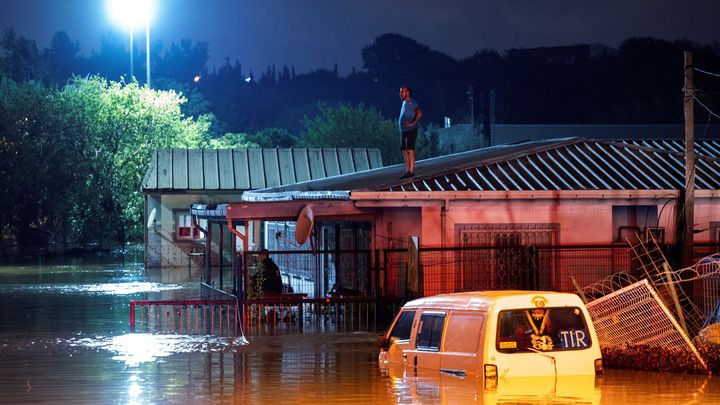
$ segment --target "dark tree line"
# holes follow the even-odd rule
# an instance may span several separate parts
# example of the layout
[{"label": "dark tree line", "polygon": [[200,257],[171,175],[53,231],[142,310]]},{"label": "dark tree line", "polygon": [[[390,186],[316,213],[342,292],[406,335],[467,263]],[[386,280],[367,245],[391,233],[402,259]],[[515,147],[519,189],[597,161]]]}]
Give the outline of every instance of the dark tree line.
[{"label": "dark tree line", "polygon": [[[386,118],[394,119],[398,109],[397,88],[406,83],[412,87],[426,114],[425,123],[441,123],[446,116],[457,122],[467,122],[470,118],[468,90],[472,87],[476,120],[483,120],[491,91],[496,95],[495,122],[533,124],[657,124],[682,122],[681,91],[683,84],[682,50],[694,51],[696,64],[710,71],[720,71],[720,42],[703,45],[684,40],[669,41],[650,38],[629,38],[616,49],[593,45],[531,49],[512,49],[503,53],[488,48],[459,61],[399,34],[383,34],[362,50],[363,70],[341,77],[335,68],[296,74],[293,66],[270,66],[258,76],[244,69],[240,63],[228,61],[217,70],[207,71],[209,44],[187,40],[165,47],[158,41],[151,48],[152,71],[159,88],[180,90],[190,101],[183,107],[186,114],[195,116],[212,111],[216,119],[212,131],[216,137],[228,132],[250,133],[273,127],[282,128],[297,136],[301,136],[303,119],[319,114],[318,102],[362,104],[379,109]],[[63,32],[57,32],[48,49],[39,50],[33,41],[7,30],[0,41],[0,75],[19,81],[34,79],[61,86],[73,75],[97,74],[114,81],[128,75],[129,55],[125,38],[109,35],[103,37],[99,51],[86,57],[79,54],[80,46]],[[700,96],[713,108],[720,79],[700,73],[697,78]],[[144,53],[136,51],[134,68],[139,82],[144,80]]]}]

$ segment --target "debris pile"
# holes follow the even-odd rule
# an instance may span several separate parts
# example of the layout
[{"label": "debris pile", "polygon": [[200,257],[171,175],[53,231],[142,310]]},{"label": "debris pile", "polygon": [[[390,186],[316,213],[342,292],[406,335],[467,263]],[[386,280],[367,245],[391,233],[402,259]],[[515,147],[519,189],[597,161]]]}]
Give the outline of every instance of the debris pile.
[{"label": "debris pile", "polygon": [[[714,256],[706,258],[689,268],[673,272],[656,241],[652,238],[632,247],[640,268],[636,275],[614,274],[609,278],[577,291],[587,301],[587,307],[594,323],[603,355],[604,364],[609,367],[688,373],[720,372],[720,310],[715,310],[708,314],[697,306],[681,287],[681,283],[693,282],[702,285],[720,278],[720,260]],[[704,300],[719,301],[715,289],[703,288]]]},{"label": "debris pile", "polygon": [[[662,371],[682,373],[706,373],[707,371],[697,360],[694,355],[685,350],[670,348],[658,348],[657,346],[645,345],[628,345],[621,347],[607,347],[602,349],[603,362],[606,367],[650,371]],[[720,350],[716,352],[720,355]]]}]

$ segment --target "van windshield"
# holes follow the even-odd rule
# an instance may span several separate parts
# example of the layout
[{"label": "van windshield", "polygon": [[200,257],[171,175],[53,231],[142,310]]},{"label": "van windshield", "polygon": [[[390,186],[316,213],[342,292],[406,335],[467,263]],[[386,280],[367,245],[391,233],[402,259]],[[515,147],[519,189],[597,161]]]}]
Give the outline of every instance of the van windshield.
[{"label": "van windshield", "polygon": [[582,311],[576,307],[562,307],[560,308],[536,308],[505,310],[499,313],[496,347],[498,351],[508,353],[533,351],[556,351],[577,350],[589,348],[592,344],[586,321]]},{"label": "van windshield", "polygon": [[390,339],[394,338],[398,340],[406,340],[410,339],[410,335],[412,327],[412,323],[415,315],[415,311],[406,311],[401,313],[390,334]]}]

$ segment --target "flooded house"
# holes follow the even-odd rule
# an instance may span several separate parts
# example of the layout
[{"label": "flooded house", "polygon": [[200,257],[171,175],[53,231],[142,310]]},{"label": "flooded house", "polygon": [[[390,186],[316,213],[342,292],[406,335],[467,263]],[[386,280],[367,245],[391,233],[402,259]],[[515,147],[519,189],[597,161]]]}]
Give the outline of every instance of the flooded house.
[{"label": "flooded house", "polygon": [[[183,274],[198,271],[205,266],[220,267],[230,265],[235,247],[230,231],[226,228],[206,219],[201,219],[194,223],[191,214],[191,204],[204,204],[210,207],[220,204],[240,202],[244,191],[281,186],[333,176],[382,167],[382,159],[378,149],[348,148],[311,149],[297,148],[267,148],[259,149],[160,149],[154,152],[142,184],[146,227],[145,238],[145,268],[187,269]],[[259,240],[263,228],[257,224],[251,224],[249,230]]]},{"label": "flooded house", "polygon": [[[667,246],[677,242],[677,221],[684,182],[684,142],[656,140],[620,141],[574,138],[563,138],[500,145],[419,161],[413,178],[400,180],[401,166],[392,166],[246,192],[241,200],[223,206],[225,219],[239,230],[256,220],[297,221],[299,213],[309,206],[314,212],[314,231],[304,252],[291,252],[294,258],[302,253],[307,257],[301,267],[295,258],[282,269],[291,282],[298,271],[305,283],[314,283],[311,296],[322,297],[337,291],[352,291],[370,297],[407,297],[476,290],[533,289],[569,292],[618,272],[631,271],[633,259],[628,251],[628,242],[651,235]],[[716,251],[720,240],[720,141],[708,139],[696,142],[694,233],[696,255],[701,256],[704,251]],[[366,245],[345,245],[326,250],[327,229],[322,223],[345,223],[366,231]],[[278,245],[277,255],[281,261],[285,249]]]}]

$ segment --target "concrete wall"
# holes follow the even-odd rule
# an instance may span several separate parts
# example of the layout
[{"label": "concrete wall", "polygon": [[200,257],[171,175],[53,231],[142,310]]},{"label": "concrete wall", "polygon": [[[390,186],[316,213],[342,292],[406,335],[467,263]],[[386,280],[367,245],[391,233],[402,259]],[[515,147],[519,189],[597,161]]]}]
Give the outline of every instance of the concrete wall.
[{"label": "concrete wall", "polygon": [[[617,228],[613,223],[613,206],[653,206],[657,216],[640,216],[626,220],[631,224],[636,224],[644,233],[645,227],[665,229],[665,241],[672,244],[676,230],[676,210],[675,199],[578,199],[548,200],[514,199],[450,201],[444,210],[441,203],[418,207],[378,209],[375,226],[375,248],[406,247],[407,238],[412,235],[419,235],[423,246],[451,246],[460,245],[456,231],[458,226],[474,224],[555,224],[559,225],[557,245],[612,244],[617,238]],[[698,198],[695,207],[695,228],[703,231],[695,234],[695,241],[699,243],[716,242],[720,226],[720,198]],[[625,220],[616,218],[616,225]]]},{"label": "concrete wall", "polygon": [[[197,203],[209,204],[233,202],[241,200],[239,195],[172,195],[151,194],[146,196],[145,222],[148,226],[146,237],[146,268],[180,268],[194,270],[203,266],[204,256],[204,239],[194,240],[186,240],[178,239],[176,233],[176,213],[183,212],[189,214],[191,205]],[[219,266],[220,238],[220,232],[223,232],[223,251],[224,265],[229,266],[231,262],[233,237],[227,228],[216,225],[210,227],[213,233],[212,238],[213,266]],[[150,213],[155,209],[154,221],[148,224]]]}]

